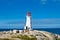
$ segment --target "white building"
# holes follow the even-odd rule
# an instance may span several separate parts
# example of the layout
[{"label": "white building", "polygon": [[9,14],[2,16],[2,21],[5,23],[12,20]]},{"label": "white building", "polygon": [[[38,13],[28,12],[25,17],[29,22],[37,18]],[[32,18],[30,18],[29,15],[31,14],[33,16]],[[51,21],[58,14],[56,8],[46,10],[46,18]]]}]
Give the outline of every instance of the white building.
[{"label": "white building", "polygon": [[24,28],[26,30],[31,30],[32,29],[31,24],[31,12],[28,12],[26,18],[26,24]]}]

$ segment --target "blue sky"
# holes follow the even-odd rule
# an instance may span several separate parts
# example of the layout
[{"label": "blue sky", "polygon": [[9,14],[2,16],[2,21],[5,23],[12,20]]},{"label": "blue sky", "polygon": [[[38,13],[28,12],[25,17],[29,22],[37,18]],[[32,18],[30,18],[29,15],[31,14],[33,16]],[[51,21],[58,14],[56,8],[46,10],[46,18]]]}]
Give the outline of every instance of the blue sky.
[{"label": "blue sky", "polygon": [[[0,0],[0,28],[14,28],[24,27],[25,23],[26,18],[25,20],[26,16],[25,18],[27,12],[30,11],[31,11],[33,24],[33,27],[37,27],[38,26],[40,28],[60,28],[60,0]],[[17,26],[18,27],[16,27],[16,26]]]}]

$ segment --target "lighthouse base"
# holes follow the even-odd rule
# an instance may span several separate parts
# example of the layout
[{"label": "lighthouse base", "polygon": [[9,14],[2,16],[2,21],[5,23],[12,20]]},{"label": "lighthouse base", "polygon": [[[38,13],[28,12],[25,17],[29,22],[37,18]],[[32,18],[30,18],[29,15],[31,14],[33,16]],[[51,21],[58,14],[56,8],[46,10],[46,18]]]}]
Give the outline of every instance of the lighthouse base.
[{"label": "lighthouse base", "polygon": [[25,33],[27,32],[29,35],[32,30],[30,30],[24,29],[24,33]]}]

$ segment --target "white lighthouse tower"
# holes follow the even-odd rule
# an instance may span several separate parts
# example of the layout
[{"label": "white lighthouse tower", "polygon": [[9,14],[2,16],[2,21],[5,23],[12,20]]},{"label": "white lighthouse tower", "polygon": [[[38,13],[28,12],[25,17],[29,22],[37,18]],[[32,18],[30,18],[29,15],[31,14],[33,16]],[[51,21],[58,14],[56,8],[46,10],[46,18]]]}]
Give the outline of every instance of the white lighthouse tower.
[{"label": "white lighthouse tower", "polygon": [[31,30],[32,29],[31,24],[31,12],[27,12],[26,20],[26,24],[24,28],[26,30]]}]

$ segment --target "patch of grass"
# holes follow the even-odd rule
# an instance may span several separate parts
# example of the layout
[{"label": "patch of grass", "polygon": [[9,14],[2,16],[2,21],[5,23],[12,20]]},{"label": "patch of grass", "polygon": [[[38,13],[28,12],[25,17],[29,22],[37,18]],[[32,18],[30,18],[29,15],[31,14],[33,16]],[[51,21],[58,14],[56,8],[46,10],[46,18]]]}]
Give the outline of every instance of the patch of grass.
[{"label": "patch of grass", "polygon": [[13,40],[15,39],[4,38],[0,38],[0,40]]},{"label": "patch of grass", "polygon": [[29,36],[25,35],[20,35],[18,36],[14,36],[11,38],[18,38],[22,40],[37,40],[37,38],[32,35],[31,36],[30,34],[31,38]]},{"label": "patch of grass", "polygon": [[0,40],[8,40],[10,39],[4,38],[0,38]]},{"label": "patch of grass", "polygon": [[26,35],[22,36],[21,35],[20,39],[25,40],[38,40],[34,37],[30,38]]}]

